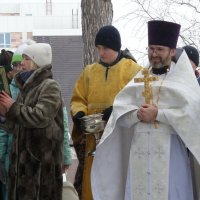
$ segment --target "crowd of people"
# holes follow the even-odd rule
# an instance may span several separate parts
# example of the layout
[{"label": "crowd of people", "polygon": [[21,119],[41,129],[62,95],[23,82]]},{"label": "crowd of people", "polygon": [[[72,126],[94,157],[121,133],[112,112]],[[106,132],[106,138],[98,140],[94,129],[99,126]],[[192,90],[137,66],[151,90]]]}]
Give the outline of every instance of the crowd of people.
[{"label": "crowd of people", "polygon": [[[121,37],[119,32],[113,25],[107,25],[100,28],[96,35],[94,44],[99,56],[99,60],[84,67],[75,85],[71,98],[70,109],[65,106],[59,83],[53,79],[52,67],[52,50],[50,44],[44,43],[37,43],[32,40],[25,41],[13,52],[2,49],[0,55],[0,67],[5,70],[6,81],[9,86],[9,90],[2,90],[0,94],[0,199],[5,200],[63,200],[63,175],[69,168],[72,163],[67,113],[70,112],[73,121],[72,142],[79,162],[75,176],[73,194],[67,193],[69,200],[123,200],[141,200],[146,199],[161,200],[198,200],[200,185],[200,125],[197,120],[200,110],[198,104],[200,100],[200,74],[198,70],[199,62],[199,51],[192,44],[177,48],[177,43],[181,28],[181,24],[165,21],[153,20],[148,22],[148,50],[149,67],[140,66],[128,50],[121,50]],[[105,124],[105,128],[102,132],[100,143],[96,144],[95,134],[86,134],[82,121],[85,116],[92,116],[100,113]],[[95,154],[90,153],[96,148]]]}]

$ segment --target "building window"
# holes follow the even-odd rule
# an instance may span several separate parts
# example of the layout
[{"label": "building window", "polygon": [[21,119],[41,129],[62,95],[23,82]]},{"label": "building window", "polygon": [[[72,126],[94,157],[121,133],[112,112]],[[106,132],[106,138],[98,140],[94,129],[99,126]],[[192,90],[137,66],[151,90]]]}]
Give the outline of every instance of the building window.
[{"label": "building window", "polygon": [[72,10],[72,28],[78,28],[78,18],[79,16],[78,9],[74,10],[73,8]]},{"label": "building window", "polygon": [[0,48],[10,48],[11,46],[11,42],[10,33],[0,33]]}]

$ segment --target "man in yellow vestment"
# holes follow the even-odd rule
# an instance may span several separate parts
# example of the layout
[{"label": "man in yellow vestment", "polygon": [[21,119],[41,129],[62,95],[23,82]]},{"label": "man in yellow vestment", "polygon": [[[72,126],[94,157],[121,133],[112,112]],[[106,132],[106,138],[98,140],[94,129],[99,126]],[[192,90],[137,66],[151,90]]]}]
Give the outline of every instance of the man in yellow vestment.
[{"label": "man in yellow vestment", "polygon": [[[128,51],[121,51],[121,40],[119,32],[114,26],[109,25],[101,28],[96,35],[95,43],[100,59],[100,61],[87,66],[83,70],[75,85],[71,101],[71,110],[74,123],[72,138],[79,162],[79,164],[75,179],[75,186],[82,200],[91,200],[92,196],[90,186],[90,170],[93,157],[87,155],[87,153],[93,150],[95,146],[95,140],[93,134],[85,136],[80,129],[80,120],[82,116],[98,113],[103,113],[103,120],[107,121],[112,111],[113,100],[118,93],[138,72],[141,68],[127,52]],[[80,194],[82,189],[82,195]]]}]

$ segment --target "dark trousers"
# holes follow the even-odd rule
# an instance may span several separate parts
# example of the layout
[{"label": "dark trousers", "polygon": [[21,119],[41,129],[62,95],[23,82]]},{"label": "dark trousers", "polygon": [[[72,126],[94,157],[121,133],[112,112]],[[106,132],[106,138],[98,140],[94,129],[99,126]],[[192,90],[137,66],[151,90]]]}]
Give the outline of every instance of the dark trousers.
[{"label": "dark trousers", "polygon": [[75,189],[76,189],[80,199],[81,199],[82,188],[83,172],[84,165],[85,151],[85,143],[81,144],[75,144],[74,147],[79,163],[77,169],[75,176],[74,185]]},{"label": "dark trousers", "polygon": [[4,194],[4,185],[0,180],[0,200],[4,200],[5,199]]}]

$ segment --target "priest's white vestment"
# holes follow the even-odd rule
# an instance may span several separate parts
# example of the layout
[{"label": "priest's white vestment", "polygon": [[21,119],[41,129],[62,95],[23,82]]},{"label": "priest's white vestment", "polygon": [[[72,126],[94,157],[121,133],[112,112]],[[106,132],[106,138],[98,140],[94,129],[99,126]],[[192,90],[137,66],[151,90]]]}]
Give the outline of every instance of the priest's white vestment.
[{"label": "priest's white vestment", "polygon": [[[185,52],[183,52],[177,62],[171,64],[170,70],[167,74],[161,75],[159,81],[152,82],[153,94],[153,103],[157,105],[158,109],[157,119],[158,123],[157,129],[154,123],[145,123],[138,120],[137,115],[137,109],[145,102],[142,94],[144,87],[143,83],[135,83],[133,79],[117,96],[114,102],[113,112],[107,124],[100,143],[97,148],[93,163],[91,177],[92,185],[92,189],[94,200],[193,200],[193,195],[190,165],[188,157],[188,150],[192,153],[200,164],[200,124],[199,120],[200,108],[200,89],[188,58]],[[139,72],[138,77],[143,76]]]}]

